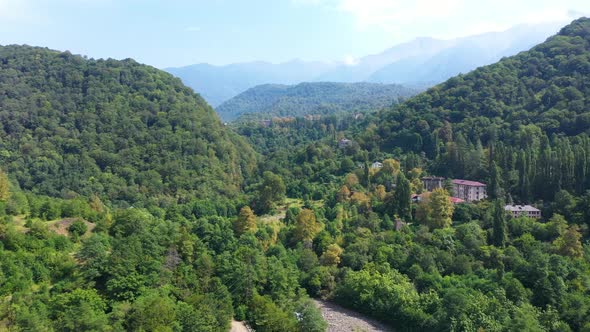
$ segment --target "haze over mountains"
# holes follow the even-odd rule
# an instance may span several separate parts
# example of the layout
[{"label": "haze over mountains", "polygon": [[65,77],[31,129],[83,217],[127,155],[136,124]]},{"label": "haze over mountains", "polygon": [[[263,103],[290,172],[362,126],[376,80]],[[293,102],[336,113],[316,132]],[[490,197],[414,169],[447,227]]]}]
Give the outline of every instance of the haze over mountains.
[{"label": "haze over mountains", "polygon": [[262,62],[239,63],[222,66],[216,66],[208,64],[197,64],[184,67],[164,69],[182,79],[184,83],[200,93],[215,108],[225,101],[254,86],[264,84],[296,84],[302,82],[319,82],[323,81],[342,82],[359,82],[392,83],[424,87],[439,83],[455,75],[468,72],[480,66],[490,64],[502,58],[526,50],[543,41],[548,37],[558,31],[563,22],[528,25],[520,25],[502,32],[493,32],[450,40],[443,40],[431,38],[419,38],[393,47],[381,53],[360,58],[354,64],[318,62],[309,62],[298,60],[277,64]]}]

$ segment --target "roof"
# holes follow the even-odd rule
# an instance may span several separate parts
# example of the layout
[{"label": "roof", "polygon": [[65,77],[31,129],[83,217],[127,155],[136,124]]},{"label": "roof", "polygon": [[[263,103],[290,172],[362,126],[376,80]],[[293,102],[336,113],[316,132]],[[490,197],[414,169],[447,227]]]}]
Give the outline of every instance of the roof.
[{"label": "roof", "polygon": [[452,182],[453,184],[471,186],[478,186],[478,187],[482,186],[486,186],[486,184],[480,182],[467,180],[457,179],[453,179]]},{"label": "roof", "polygon": [[530,205],[506,205],[505,208],[506,211],[517,212],[540,212],[540,210]]},{"label": "roof", "polygon": [[454,204],[462,203],[466,201],[460,198],[454,197],[450,197],[451,202]]}]

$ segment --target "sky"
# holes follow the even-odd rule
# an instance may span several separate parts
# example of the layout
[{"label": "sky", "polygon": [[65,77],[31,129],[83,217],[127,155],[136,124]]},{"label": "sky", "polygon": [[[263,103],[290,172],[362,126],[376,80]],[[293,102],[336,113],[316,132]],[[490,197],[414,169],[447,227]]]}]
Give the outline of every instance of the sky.
[{"label": "sky", "polygon": [[284,62],[296,59],[311,61],[336,61],[353,62],[359,57],[380,52],[397,44],[419,37],[430,37],[448,39],[492,31],[502,31],[518,24],[529,24],[560,21],[565,23],[581,16],[590,16],[590,0],[436,0],[238,0],[0,0],[0,45],[25,44],[69,51],[95,58],[129,58],[161,68],[201,63],[222,64],[253,61]]}]

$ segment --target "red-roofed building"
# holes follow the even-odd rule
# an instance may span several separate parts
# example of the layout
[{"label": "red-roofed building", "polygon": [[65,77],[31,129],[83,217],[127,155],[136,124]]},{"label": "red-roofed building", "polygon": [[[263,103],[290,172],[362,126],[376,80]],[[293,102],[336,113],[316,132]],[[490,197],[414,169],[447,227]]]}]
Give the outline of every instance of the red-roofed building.
[{"label": "red-roofed building", "polygon": [[486,188],[486,184],[481,183],[476,181],[472,181],[459,179],[452,180],[453,188],[453,196],[461,199],[468,202],[477,201],[487,198]]},{"label": "red-roofed building", "polygon": [[450,199],[453,204],[458,204],[463,203],[466,201],[460,198],[454,197],[450,197]]}]

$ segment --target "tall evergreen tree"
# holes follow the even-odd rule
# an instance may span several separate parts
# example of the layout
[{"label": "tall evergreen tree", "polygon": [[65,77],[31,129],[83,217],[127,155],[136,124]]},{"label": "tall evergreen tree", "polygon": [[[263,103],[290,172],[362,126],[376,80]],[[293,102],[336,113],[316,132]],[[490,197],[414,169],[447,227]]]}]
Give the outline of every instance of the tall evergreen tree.
[{"label": "tall evergreen tree", "polygon": [[496,199],[502,197],[502,191],[500,181],[500,170],[495,161],[492,161],[490,165],[488,188],[487,195],[492,199]]},{"label": "tall evergreen tree", "polygon": [[411,218],[411,191],[410,182],[405,176],[402,171],[398,173],[396,187],[394,195],[394,199],[397,209],[397,213],[402,219],[407,220]]},{"label": "tall evergreen tree", "polygon": [[507,239],[507,234],[506,213],[503,200],[499,199],[494,200],[493,219],[493,241],[496,246],[500,247],[504,247],[506,243]]}]

